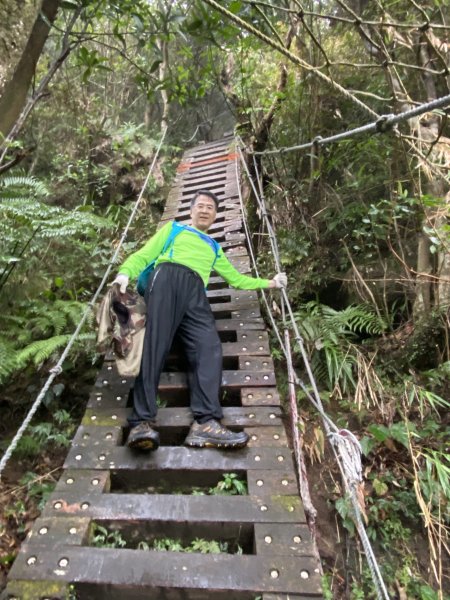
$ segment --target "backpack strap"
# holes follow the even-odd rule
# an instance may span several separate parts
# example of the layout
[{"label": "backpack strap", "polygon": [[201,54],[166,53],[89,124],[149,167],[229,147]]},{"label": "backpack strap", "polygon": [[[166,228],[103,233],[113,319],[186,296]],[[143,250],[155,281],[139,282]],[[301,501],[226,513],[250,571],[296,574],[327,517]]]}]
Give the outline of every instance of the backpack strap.
[{"label": "backpack strap", "polygon": [[162,250],[161,254],[163,254],[167,251],[170,246],[172,246],[169,255],[170,258],[172,258],[173,252],[173,244],[175,239],[177,235],[183,231],[184,226],[176,221],[173,221],[171,230]]}]

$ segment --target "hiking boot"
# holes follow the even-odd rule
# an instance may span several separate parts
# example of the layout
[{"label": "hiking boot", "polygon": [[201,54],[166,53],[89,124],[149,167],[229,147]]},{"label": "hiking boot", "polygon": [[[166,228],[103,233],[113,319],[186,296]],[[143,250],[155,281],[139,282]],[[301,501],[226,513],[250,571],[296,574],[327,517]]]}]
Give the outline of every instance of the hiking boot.
[{"label": "hiking boot", "polygon": [[188,435],[185,441],[185,445],[193,447],[211,447],[228,449],[235,448],[242,448],[248,443],[249,437],[247,433],[243,432],[234,432],[221,425],[217,420],[212,419],[202,424],[194,422],[191,427]]},{"label": "hiking boot", "polygon": [[156,450],[159,446],[159,433],[152,428],[150,422],[142,422],[131,428],[126,444],[130,448],[142,450]]}]

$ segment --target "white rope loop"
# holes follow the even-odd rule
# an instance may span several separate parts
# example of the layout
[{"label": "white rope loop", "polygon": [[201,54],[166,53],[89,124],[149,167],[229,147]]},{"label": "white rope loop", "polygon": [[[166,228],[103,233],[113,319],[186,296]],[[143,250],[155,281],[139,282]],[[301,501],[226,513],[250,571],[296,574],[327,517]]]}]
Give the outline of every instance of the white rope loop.
[{"label": "white rope loop", "polygon": [[62,371],[62,367],[85,322],[88,317],[109,277],[112,268],[116,261],[122,246],[125,240],[132,222],[136,214],[154,167],[167,132],[167,126],[163,132],[146,178],[143,185],[116,249],[108,265],[104,275],[96,291],[89,302],[74,332],[69,340],[56,365],[49,370],[50,375],[37,397],[23,422],[10,443],[0,462],[0,477],[6,465],[22,436],[42,402],[53,381]]},{"label": "white rope loop", "polygon": [[362,465],[361,461],[362,449],[359,441],[353,433],[346,429],[341,429],[341,430],[328,433],[328,438],[338,451],[344,464],[344,469],[350,484],[352,485],[361,483],[363,479],[362,474]]}]

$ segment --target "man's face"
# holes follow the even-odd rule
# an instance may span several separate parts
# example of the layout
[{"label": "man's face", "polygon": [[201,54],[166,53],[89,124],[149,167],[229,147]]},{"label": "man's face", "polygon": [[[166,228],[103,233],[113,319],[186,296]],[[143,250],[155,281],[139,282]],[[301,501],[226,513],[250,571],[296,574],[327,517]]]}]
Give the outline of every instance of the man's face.
[{"label": "man's face", "polygon": [[195,204],[191,208],[192,225],[199,230],[206,232],[214,222],[217,214],[216,205],[213,199],[205,195],[201,195],[196,198]]}]

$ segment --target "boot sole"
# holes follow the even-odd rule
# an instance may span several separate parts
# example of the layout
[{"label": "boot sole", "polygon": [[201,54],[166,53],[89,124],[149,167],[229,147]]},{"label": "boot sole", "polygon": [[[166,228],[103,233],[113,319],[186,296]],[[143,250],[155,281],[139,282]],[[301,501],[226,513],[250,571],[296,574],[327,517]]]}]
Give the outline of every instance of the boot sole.
[{"label": "boot sole", "polygon": [[128,448],[150,451],[158,449],[159,445],[159,441],[154,440],[150,439],[140,439],[142,440],[137,440],[127,443]]},{"label": "boot sole", "polygon": [[248,440],[240,442],[225,442],[213,441],[199,437],[193,437],[183,443],[189,447],[197,447],[202,448],[207,447],[207,448],[230,449],[237,449],[245,447],[248,443]]}]

